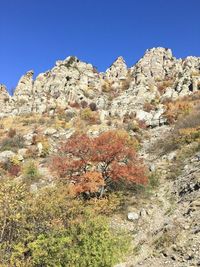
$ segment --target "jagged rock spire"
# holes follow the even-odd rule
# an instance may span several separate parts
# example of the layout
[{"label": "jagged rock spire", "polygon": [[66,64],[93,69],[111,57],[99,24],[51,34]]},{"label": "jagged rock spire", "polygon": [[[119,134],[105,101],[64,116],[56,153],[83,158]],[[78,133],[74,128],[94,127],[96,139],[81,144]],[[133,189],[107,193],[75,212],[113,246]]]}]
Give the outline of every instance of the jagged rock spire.
[{"label": "jagged rock spire", "polygon": [[110,67],[106,71],[106,76],[109,78],[114,79],[112,78],[117,79],[122,79],[126,77],[128,70],[125,60],[121,56],[117,58]]},{"label": "jagged rock spire", "polygon": [[31,70],[26,73],[26,74],[21,77],[16,88],[14,94],[14,98],[15,96],[30,95],[32,93],[33,83],[33,74],[34,74],[33,70]]},{"label": "jagged rock spire", "polygon": [[154,48],[150,49],[147,50],[144,55],[136,64],[132,69],[136,69],[135,70],[136,73],[141,74],[150,79],[152,78],[155,80],[161,80],[165,78],[166,74],[166,73],[170,74],[170,71],[173,66],[176,62],[176,60],[172,55],[171,49],[159,47],[158,48]]},{"label": "jagged rock spire", "polygon": [[0,103],[3,104],[6,102],[8,102],[10,98],[10,96],[7,91],[6,86],[2,84],[0,84]]}]

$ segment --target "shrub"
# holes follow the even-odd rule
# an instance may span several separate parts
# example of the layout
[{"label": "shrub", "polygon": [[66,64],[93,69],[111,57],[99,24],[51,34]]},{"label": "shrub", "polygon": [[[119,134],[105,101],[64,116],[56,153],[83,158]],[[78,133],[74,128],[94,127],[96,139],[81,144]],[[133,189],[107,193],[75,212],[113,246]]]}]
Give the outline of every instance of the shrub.
[{"label": "shrub", "polygon": [[26,153],[25,152],[25,157],[30,159],[30,158],[34,159],[37,158],[38,154],[38,151],[36,147],[34,146],[30,146],[29,148],[28,146]]},{"label": "shrub", "polygon": [[10,266],[9,261],[12,251],[13,244],[23,236],[23,231],[24,227],[23,226],[25,218],[24,211],[26,210],[27,204],[25,201],[25,194],[26,190],[23,184],[9,179],[1,179],[0,184],[0,234],[1,232],[0,239],[0,264],[2,263],[6,264],[2,266]]},{"label": "shrub", "polygon": [[98,199],[96,198],[92,198],[86,201],[86,204],[88,208],[89,206],[91,210],[95,212],[95,214],[105,215],[110,216],[108,215],[113,215],[113,213],[119,211],[123,205],[124,203],[125,198],[122,193],[122,192],[118,191],[120,192],[112,192],[108,195],[102,198]]},{"label": "shrub", "polygon": [[[39,157],[44,157],[44,158],[49,155],[50,151],[50,147],[51,149],[48,138],[42,135],[37,134],[39,135],[34,135],[32,139],[32,143],[33,145],[37,145],[39,142],[42,146],[42,148],[40,152],[39,150],[40,154]],[[32,149],[32,152],[34,152],[34,148],[29,148],[30,153]],[[34,153],[33,154],[34,156]]]},{"label": "shrub", "polygon": [[82,110],[80,116],[82,120],[86,121],[90,124],[98,124],[99,122],[99,117],[98,113],[91,111],[91,109],[89,108],[85,108],[87,109]]},{"label": "shrub", "polygon": [[84,100],[82,101],[81,102],[81,106],[82,108],[86,108],[88,105],[88,103]]},{"label": "shrub", "polygon": [[70,107],[79,109],[80,108],[80,104],[77,102],[70,102],[69,105]]},{"label": "shrub", "polygon": [[71,196],[69,188],[58,185],[56,187],[46,188],[33,195],[28,191],[26,186],[20,182],[2,179],[0,182],[0,225],[1,237],[0,250],[0,266],[23,266],[21,267],[32,266],[112,266],[121,260],[123,256],[129,251],[130,239],[126,233],[116,232],[109,227],[109,219],[99,215],[99,212],[94,211],[92,202],[88,204]]},{"label": "shrub", "polygon": [[44,158],[48,156],[50,152],[50,146],[48,140],[43,140],[41,143],[43,148],[42,149],[40,156]]},{"label": "shrub", "polygon": [[174,123],[180,116],[184,116],[188,115],[192,108],[192,104],[190,102],[186,101],[185,101],[177,100],[179,101],[170,102],[166,104],[167,109],[165,113],[165,115],[169,124]]},{"label": "shrub", "polygon": [[11,176],[18,176],[21,171],[21,162],[19,160],[18,156],[14,156],[13,158],[9,160],[7,167],[8,167],[8,171]]},{"label": "shrub", "polygon": [[37,149],[37,155],[39,155],[39,156],[44,158],[48,156],[50,152],[50,147],[51,149],[49,142],[49,140],[43,136],[37,136],[36,140],[37,144],[40,144],[41,146],[41,150],[39,149]]},{"label": "shrub", "polygon": [[130,86],[131,79],[130,78],[126,78],[128,79],[122,81],[121,84],[121,90],[124,91],[128,90]]},{"label": "shrub", "polygon": [[90,109],[88,108],[86,109],[81,112],[81,118],[84,120],[89,120],[93,118],[94,116],[94,115]]},{"label": "shrub", "polygon": [[158,187],[159,183],[159,176],[157,172],[154,172],[150,174],[148,178],[149,178],[148,181],[149,181],[148,184],[149,188],[153,189],[157,187]]},{"label": "shrub", "polygon": [[10,128],[8,133],[8,137],[11,138],[13,138],[16,134],[16,130],[11,128]]},{"label": "shrub", "polygon": [[54,171],[59,175],[59,177],[69,182],[73,182],[76,192],[86,192],[89,196],[98,195],[102,196],[105,192],[105,190],[111,189],[113,185],[123,182],[133,184],[146,184],[147,182],[146,171],[142,163],[138,158],[135,149],[135,143],[122,133],[118,132],[110,131],[101,134],[99,137],[94,138],[90,138],[85,135],[81,135],[75,134],[63,144],[60,149],[61,155],[53,158],[52,169]]},{"label": "shrub", "polygon": [[123,130],[115,130],[115,134],[121,139],[124,140],[126,146],[130,148],[130,149],[137,150],[138,150],[138,149],[140,146],[138,139],[137,139],[133,136],[129,135],[129,133],[127,131]]},{"label": "shrub", "polygon": [[176,124],[175,127],[176,130],[180,129],[195,128],[199,128],[200,126],[200,112],[197,110],[195,110],[192,112],[187,116],[179,119]]},{"label": "shrub", "polygon": [[24,165],[23,170],[23,175],[26,182],[37,182],[39,180],[40,176],[37,165],[36,164],[34,161],[31,160],[29,161]]},{"label": "shrub", "polygon": [[112,84],[107,80],[106,79],[102,85],[102,90],[103,92],[108,93],[112,91]]},{"label": "shrub", "polygon": [[189,144],[197,140],[200,140],[200,129],[192,128],[188,128],[184,129],[181,129],[178,131],[179,135],[178,134],[177,142],[181,144]]},{"label": "shrub", "polygon": [[19,161],[17,163],[17,159],[16,161],[12,159],[9,160],[2,165],[3,169],[7,171],[9,175],[14,176],[18,176],[21,171],[21,165]]},{"label": "shrub", "polygon": [[158,91],[161,93],[159,94],[164,94],[166,90],[168,87],[172,87],[174,83],[174,79],[167,79],[169,80],[165,80],[161,82],[158,82],[158,87],[157,85]]},{"label": "shrub", "polygon": [[18,165],[11,165],[10,169],[9,170],[9,174],[12,176],[18,176],[21,171],[21,167]]},{"label": "shrub", "polygon": [[92,111],[96,111],[97,109],[96,103],[92,102],[89,104],[89,106],[91,110]]},{"label": "shrub", "polygon": [[126,131],[131,131],[138,132],[140,129],[138,124],[137,121],[133,121],[128,123],[126,129],[128,130]]},{"label": "shrub", "polygon": [[191,112],[198,113],[199,108],[200,104],[200,93],[198,92],[196,92],[188,96],[185,96],[180,99],[174,101],[170,101],[169,99],[162,103],[166,105],[166,111],[165,113],[169,123],[173,123],[178,119],[185,116],[189,115]]},{"label": "shrub", "polygon": [[25,141],[22,135],[18,134],[17,135],[13,135],[15,136],[9,138],[9,137],[3,139],[0,144],[0,151],[11,150],[15,152],[19,149],[24,147],[24,143]]},{"label": "shrub", "polygon": [[[65,119],[65,110],[64,109],[60,107],[56,107],[56,115],[59,120],[61,120]],[[53,118],[55,118],[54,115]]]},{"label": "shrub", "polygon": [[193,110],[190,114],[185,117],[180,117],[177,121],[174,127],[164,138],[164,141],[163,138],[162,138],[156,142],[156,145],[154,145],[150,148],[151,152],[152,153],[156,153],[160,155],[165,155],[175,150],[180,149],[183,145],[192,144],[190,143],[196,142],[200,143],[200,119],[199,113],[197,110]]},{"label": "shrub", "polygon": [[77,115],[76,114],[76,113],[72,111],[68,110],[69,111],[65,111],[65,121],[68,122]]},{"label": "shrub", "polygon": [[155,110],[155,105],[154,105],[150,103],[146,102],[143,107],[143,110],[147,112],[151,112],[149,111]]},{"label": "shrub", "polygon": [[123,235],[117,235],[112,233],[108,226],[108,224],[104,218],[96,217],[92,218],[88,218],[84,222],[78,223],[65,230],[56,231],[52,233],[39,235],[35,241],[29,243],[30,252],[32,256],[32,263],[36,266],[81,266],[85,267],[90,266],[94,267],[105,266],[112,266],[118,262],[127,251],[129,246],[129,240]]}]

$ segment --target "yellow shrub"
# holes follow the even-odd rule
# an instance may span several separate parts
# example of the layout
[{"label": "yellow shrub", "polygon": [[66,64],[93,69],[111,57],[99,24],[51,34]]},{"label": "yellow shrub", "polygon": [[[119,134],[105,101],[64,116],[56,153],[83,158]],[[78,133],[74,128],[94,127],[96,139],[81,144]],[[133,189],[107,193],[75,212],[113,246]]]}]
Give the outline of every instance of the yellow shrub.
[{"label": "yellow shrub", "polygon": [[16,166],[20,166],[21,163],[19,159],[19,156],[16,155],[12,157],[10,161],[11,161],[12,164]]},{"label": "yellow shrub", "polygon": [[124,130],[116,130],[117,135],[121,138],[126,140],[126,144],[131,148],[136,149],[138,149],[140,145],[138,140],[134,137],[129,135],[128,132],[127,132]]},{"label": "yellow shrub", "polygon": [[48,141],[49,140],[45,140],[41,142],[41,143],[43,147],[42,152],[40,156],[43,157],[45,157],[49,154],[50,150],[50,145]]},{"label": "yellow shrub", "polygon": [[80,116],[82,120],[86,121],[91,124],[98,124],[99,122],[99,116],[98,112],[91,111],[91,109],[90,108],[86,108],[82,110],[81,111]]},{"label": "yellow shrub", "polygon": [[181,129],[177,132],[179,132],[179,135],[178,142],[183,143],[187,143],[187,144],[191,143],[195,141],[200,141],[200,129],[194,128],[189,128],[185,129]]},{"label": "yellow shrub", "polygon": [[102,85],[102,91],[106,93],[111,91],[112,90],[112,86],[110,82],[108,81],[104,81],[104,83]]},{"label": "yellow shrub", "polygon": [[193,108],[193,104],[191,102],[178,100],[179,101],[176,101],[170,102],[166,104],[167,110],[165,113],[166,116],[169,123],[172,123],[176,121],[179,117],[183,115],[184,116],[188,115],[192,109]]},{"label": "yellow shrub", "polygon": [[123,198],[121,194],[119,193],[111,193],[107,198],[103,198],[99,199],[92,198],[86,203],[87,207],[91,207],[94,212],[98,214],[111,215],[120,208],[123,201]]}]

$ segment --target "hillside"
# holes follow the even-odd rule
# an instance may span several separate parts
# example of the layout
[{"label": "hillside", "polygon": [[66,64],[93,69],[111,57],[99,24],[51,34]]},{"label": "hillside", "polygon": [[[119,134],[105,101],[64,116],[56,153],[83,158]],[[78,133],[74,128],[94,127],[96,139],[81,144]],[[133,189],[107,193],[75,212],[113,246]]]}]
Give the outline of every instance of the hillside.
[{"label": "hillside", "polygon": [[119,57],[103,74],[90,64],[81,61],[75,57],[69,57],[64,60],[59,60],[52,69],[40,74],[34,79],[32,70],[23,75],[19,81],[13,96],[9,95],[4,85],[0,85],[0,174],[1,178],[0,201],[0,266],[98,266],[134,267],[141,266],[156,266],[177,267],[200,266],[200,227],[199,223],[200,195],[200,58],[190,56],[184,59],[175,59],[170,49],[158,47],[147,50],[142,58],[133,66],[128,68],[123,58]]}]

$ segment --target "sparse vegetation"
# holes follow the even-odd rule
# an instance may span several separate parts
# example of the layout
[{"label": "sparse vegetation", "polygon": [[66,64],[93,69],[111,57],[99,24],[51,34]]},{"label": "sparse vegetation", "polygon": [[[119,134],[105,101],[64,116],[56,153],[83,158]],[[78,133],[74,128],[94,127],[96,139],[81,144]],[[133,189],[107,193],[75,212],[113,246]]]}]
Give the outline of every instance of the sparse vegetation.
[{"label": "sparse vegetation", "polygon": [[167,79],[169,80],[165,80],[157,83],[157,87],[159,92],[160,92],[161,95],[165,93],[165,92],[168,87],[172,87],[174,83],[174,79]]},{"label": "sparse vegetation", "polygon": [[147,112],[152,112],[150,111],[155,110],[156,107],[154,107],[156,106],[150,103],[146,102],[143,107],[143,110]]},{"label": "sparse vegetation", "polygon": [[92,108],[85,108],[85,109],[81,111],[80,115],[81,119],[85,121],[91,125],[94,124],[98,124],[99,122],[99,117],[98,112],[94,112],[90,109]]},{"label": "sparse vegetation", "polygon": [[20,134],[15,134],[15,135],[11,137],[7,137],[3,139],[0,143],[0,151],[10,150],[15,152],[16,151],[18,150],[16,149],[23,148],[24,146],[24,139],[22,135]]},{"label": "sparse vegetation", "polygon": [[31,160],[27,162],[26,163],[23,168],[23,175],[24,179],[27,183],[36,182],[39,180],[40,176],[37,165],[33,160]]}]

